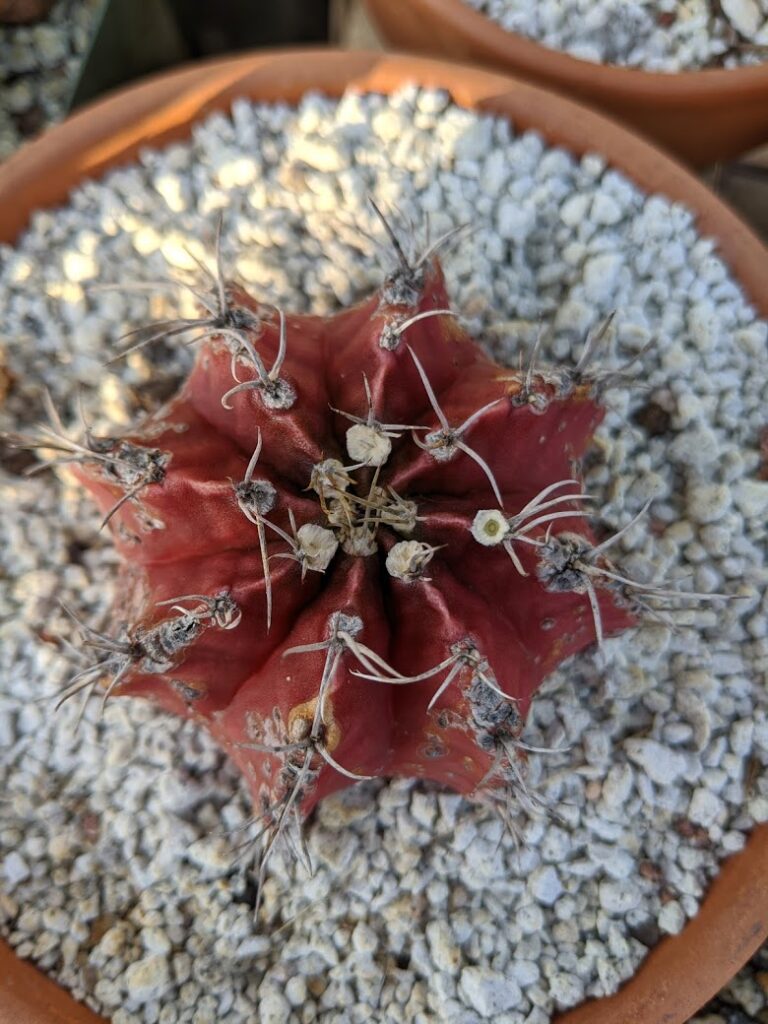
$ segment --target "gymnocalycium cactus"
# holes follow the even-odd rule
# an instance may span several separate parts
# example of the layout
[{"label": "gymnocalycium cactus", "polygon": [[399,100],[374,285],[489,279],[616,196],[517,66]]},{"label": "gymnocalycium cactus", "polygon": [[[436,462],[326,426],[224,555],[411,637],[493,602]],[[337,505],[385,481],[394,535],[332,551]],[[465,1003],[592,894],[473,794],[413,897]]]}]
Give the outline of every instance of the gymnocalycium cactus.
[{"label": "gymnocalycium cactus", "polygon": [[50,427],[17,443],[54,452],[53,465],[68,463],[101,508],[123,560],[113,637],[81,626],[85,646],[97,652],[96,662],[72,678],[60,698],[91,694],[140,696],[205,724],[242,770],[265,828],[261,878],[275,839],[326,795],[366,776],[411,776],[434,779],[463,793],[484,795],[504,807],[510,795],[526,800],[523,724],[537,686],[563,659],[634,624],[641,596],[672,594],[622,577],[606,555],[622,532],[598,543],[589,525],[589,501],[580,481],[580,461],[602,416],[601,394],[618,376],[592,367],[608,325],[591,334],[575,367],[560,370],[537,365],[536,349],[527,366],[515,371],[492,362],[469,337],[450,307],[435,244],[418,257],[406,252],[382,217],[398,259],[381,289],[365,302],[328,318],[288,314],[258,302],[224,275],[217,240],[217,269],[197,292],[201,316],[154,324],[135,333],[131,348],[183,333],[198,343],[195,366],[175,397],[126,436],[69,438],[52,407]]}]

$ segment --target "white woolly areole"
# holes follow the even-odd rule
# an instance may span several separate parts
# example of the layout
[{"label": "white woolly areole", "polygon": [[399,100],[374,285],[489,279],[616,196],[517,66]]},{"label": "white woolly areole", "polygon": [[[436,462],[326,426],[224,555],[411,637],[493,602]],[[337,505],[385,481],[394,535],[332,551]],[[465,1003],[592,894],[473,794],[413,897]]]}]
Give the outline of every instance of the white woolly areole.
[{"label": "white woolly areole", "polygon": [[496,509],[490,510],[481,510],[476,513],[471,529],[474,539],[484,546],[493,546],[502,543],[509,531],[509,525],[503,513]]},{"label": "white woolly areole", "polygon": [[388,437],[373,427],[365,424],[355,424],[346,431],[346,444],[349,455],[355,462],[370,466],[381,466],[385,464],[392,450],[391,442]]},{"label": "white woolly areole", "polygon": [[342,543],[342,547],[345,553],[357,557],[367,557],[374,554],[377,549],[375,530],[366,525],[352,527],[346,530]]},{"label": "white woolly areole", "polygon": [[335,491],[346,491],[353,481],[351,477],[343,465],[338,459],[329,458],[313,466],[310,483],[311,488],[316,491],[319,495],[324,496],[331,494]]},{"label": "white woolly areole", "polygon": [[297,532],[297,539],[300,552],[308,569],[323,572],[327,568],[334,556],[338,547],[338,542],[333,532],[315,524],[304,524]]},{"label": "white woolly areole", "polygon": [[411,581],[417,577],[432,558],[435,549],[429,545],[419,541],[402,541],[394,545],[390,550],[386,559],[386,568],[390,575],[401,580]]}]

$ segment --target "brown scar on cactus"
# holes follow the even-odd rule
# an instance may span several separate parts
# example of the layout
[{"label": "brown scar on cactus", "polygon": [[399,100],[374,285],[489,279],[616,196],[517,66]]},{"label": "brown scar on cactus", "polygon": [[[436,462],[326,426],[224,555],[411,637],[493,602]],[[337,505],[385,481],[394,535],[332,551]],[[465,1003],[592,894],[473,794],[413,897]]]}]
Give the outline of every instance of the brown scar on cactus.
[{"label": "brown scar on cactus", "polygon": [[374,205],[397,262],[369,299],[329,317],[291,314],[256,301],[224,273],[219,222],[215,244],[215,274],[200,263],[203,284],[192,290],[203,310],[199,319],[168,320],[136,332],[130,350],[188,331],[197,346],[194,366],[174,398],[120,438],[72,441],[46,397],[51,426],[14,444],[54,455],[46,465],[69,467],[102,509],[124,563],[135,618],[128,624],[116,609],[113,638],[78,622],[84,646],[97,660],[71,678],[59,701],[78,695],[140,696],[205,725],[243,771],[262,832],[256,872],[261,893],[269,859],[282,836],[306,862],[300,824],[323,797],[362,778],[400,776],[430,779],[494,805],[514,834],[514,811],[540,812],[543,804],[525,782],[529,747],[520,739],[535,690],[563,660],[635,625],[661,601],[719,598],[631,580],[607,557],[648,509],[602,542],[594,534],[580,464],[606,411],[599,401],[607,388],[628,381],[627,371],[595,368],[596,354],[606,344],[611,317],[589,336],[575,367],[539,366],[540,336],[526,368],[513,372],[487,358],[452,310],[436,250],[458,236],[450,231],[414,258]]}]

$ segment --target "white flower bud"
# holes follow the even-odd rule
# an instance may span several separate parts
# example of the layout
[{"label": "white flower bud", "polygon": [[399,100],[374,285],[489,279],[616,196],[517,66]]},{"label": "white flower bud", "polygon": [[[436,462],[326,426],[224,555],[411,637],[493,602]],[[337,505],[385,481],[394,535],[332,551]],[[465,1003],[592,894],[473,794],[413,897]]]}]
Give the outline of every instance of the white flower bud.
[{"label": "white flower bud", "polygon": [[304,524],[297,532],[297,539],[299,551],[307,568],[315,571],[324,572],[333,558],[338,547],[338,542],[333,532],[315,524]]},{"label": "white flower bud", "polygon": [[392,450],[391,441],[385,434],[371,426],[364,424],[355,424],[346,431],[346,444],[348,453],[354,462],[369,466],[381,466],[385,464]]},{"label": "white flower bud", "polygon": [[471,529],[474,539],[484,546],[493,546],[502,543],[510,529],[508,522],[503,513],[497,509],[478,511],[474,519]]},{"label": "white flower bud", "polygon": [[410,582],[419,577],[437,549],[427,544],[416,541],[402,541],[394,545],[390,550],[386,559],[386,567],[390,575],[398,579]]}]

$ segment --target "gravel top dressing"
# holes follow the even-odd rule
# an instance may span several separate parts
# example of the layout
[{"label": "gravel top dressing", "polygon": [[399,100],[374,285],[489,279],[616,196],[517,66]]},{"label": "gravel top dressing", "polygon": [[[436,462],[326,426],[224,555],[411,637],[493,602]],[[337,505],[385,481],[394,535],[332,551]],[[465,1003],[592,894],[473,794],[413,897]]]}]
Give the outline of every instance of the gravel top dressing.
[{"label": "gravel top dressing", "polygon": [[0,160],[9,156],[28,136],[35,135],[50,122],[59,120],[64,116],[88,43],[101,0],[58,0],[46,20],[33,25],[0,25]]},{"label": "gravel top dressing", "polygon": [[287,308],[327,311],[369,292],[390,265],[391,251],[366,196],[391,213],[405,238],[470,223],[474,231],[443,257],[450,288],[467,323],[501,361],[526,363],[543,324],[542,360],[574,365],[588,331],[616,310],[605,367],[622,367],[648,343],[635,386],[616,386],[585,471],[606,531],[621,529],[653,497],[650,512],[622,538],[618,561],[637,580],[663,580],[680,589],[741,596],[741,600],[671,601],[661,617],[565,664],[538,692],[524,740],[556,752],[531,754],[529,782],[551,813],[520,820],[521,847],[492,813],[438,788],[412,782],[365,783],[322,803],[305,831],[315,871],[311,879],[286,848],[271,861],[260,922],[253,924],[254,885],[242,865],[255,832],[244,784],[204,733],[137,700],[92,701],[77,733],[74,701],[54,713],[55,695],[74,671],[62,638],[76,637],[62,600],[96,629],[107,629],[116,557],[95,511],[72,480],[46,472],[26,479],[24,453],[6,452],[0,471],[0,793],[0,926],[16,949],[118,1024],[392,1021],[545,1024],[557,1010],[616,990],[663,935],[678,932],[697,909],[721,858],[741,848],[755,822],[768,820],[768,609],[765,534],[768,494],[760,452],[768,387],[768,334],[688,210],[659,196],[647,196],[595,154],[578,160],[532,133],[514,135],[506,122],[456,109],[442,93],[406,89],[390,97],[347,95],[339,103],[311,95],[297,109],[236,102],[231,118],[216,114],[195,128],[192,138],[78,189],[65,209],[38,213],[16,249],[0,249],[0,297],[6,335],[0,429],[28,429],[42,419],[41,387],[47,387],[67,423],[76,423],[78,397],[95,432],[135,419],[139,392],[157,405],[175,388],[193,355],[180,343],[158,343],[106,368],[121,333],[161,314],[195,312],[182,293],[162,285],[153,293],[97,290],[96,283],[147,281],[196,271],[191,254],[210,260],[219,212],[224,210],[224,252],[230,266],[258,296]]},{"label": "gravel top dressing", "polygon": [[759,63],[768,59],[768,0],[537,0],[465,0],[468,4],[498,23],[506,30],[524,35],[550,48],[564,51],[579,59],[661,72],[675,72],[712,67],[735,67]]}]

